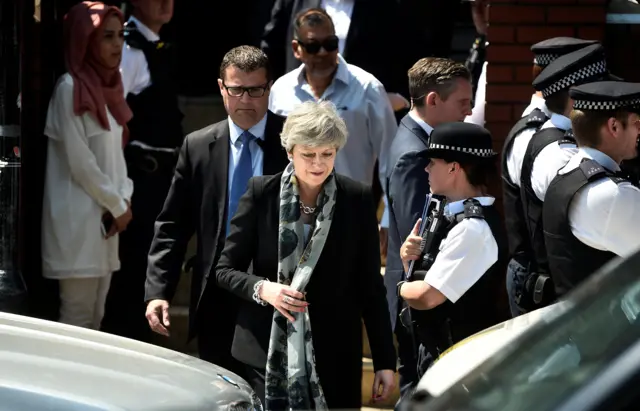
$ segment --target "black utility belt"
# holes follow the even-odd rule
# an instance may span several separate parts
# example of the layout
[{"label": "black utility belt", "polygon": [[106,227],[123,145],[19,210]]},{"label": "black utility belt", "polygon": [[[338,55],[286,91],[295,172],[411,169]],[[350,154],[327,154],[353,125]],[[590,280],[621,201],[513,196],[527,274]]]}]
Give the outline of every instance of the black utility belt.
[{"label": "black utility belt", "polygon": [[552,304],[556,299],[554,283],[549,273],[530,272],[527,276],[522,290],[516,293],[515,303],[521,308],[526,311],[531,311]]},{"label": "black utility belt", "polygon": [[438,322],[434,322],[429,320],[428,316],[423,314],[420,310],[412,310],[412,317],[414,320],[414,328],[420,343],[428,349],[432,354],[436,352],[441,354],[452,346],[454,343],[451,327],[451,320],[448,318]]},{"label": "black utility belt", "polygon": [[125,147],[124,153],[128,168],[134,168],[149,174],[168,172],[173,172],[178,158],[179,148],[170,149],[166,148],[147,148],[130,144]]}]

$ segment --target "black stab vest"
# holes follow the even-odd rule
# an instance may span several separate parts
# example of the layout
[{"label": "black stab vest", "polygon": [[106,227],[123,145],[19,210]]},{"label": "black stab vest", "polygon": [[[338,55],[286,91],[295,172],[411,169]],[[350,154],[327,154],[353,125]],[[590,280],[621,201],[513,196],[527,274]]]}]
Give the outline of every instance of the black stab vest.
[{"label": "black stab vest", "polygon": [[522,118],[516,123],[507,136],[503,146],[501,159],[502,173],[503,202],[510,257],[515,259],[521,264],[526,267],[533,258],[529,237],[526,226],[521,200],[520,188],[511,182],[508,174],[507,161],[507,153],[511,150],[515,138],[524,131],[528,129],[538,129],[549,119],[541,109],[535,109],[529,115]]},{"label": "black stab vest", "polygon": [[584,159],[577,168],[563,175],[557,176],[550,185],[545,196],[545,202],[555,206],[543,208],[544,239],[548,250],[548,261],[557,296],[560,297],[576,287],[592,273],[616,256],[614,253],[593,248],[585,244],[576,238],[571,231],[569,219],[569,207],[576,193],[588,184],[607,177],[617,184],[629,181],[607,170],[594,160]]},{"label": "black stab vest", "polygon": [[454,304],[448,300],[431,310],[412,310],[417,327],[417,331],[420,341],[435,359],[454,344],[482,330],[504,321],[504,316],[498,309],[496,303],[497,296],[503,290],[504,264],[507,258],[508,248],[506,234],[502,225],[502,217],[494,206],[482,206],[476,199],[469,199],[464,202],[465,211],[453,217],[451,223],[444,228],[447,234],[462,220],[468,218],[480,218],[485,220],[489,226],[498,247],[498,259],[472,287]]},{"label": "black stab vest", "polygon": [[523,161],[521,173],[521,185],[520,189],[521,199],[528,234],[534,257],[533,262],[533,270],[538,273],[549,273],[548,261],[543,232],[542,216],[543,202],[536,195],[531,184],[531,179],[534,162],[542,150],[551,144],[562,144],[569,143],[576,144],[570,131],[564,131],[555,127],[551,127],[538,131],[532,138],[527,148]]},{"label": "black stab vest", "polygon": [[143,52],[147,62],[151,80],[151,84],[138,94],[129,93],[127,101],[133,113],[133,117],[128,124],[130,135],[130,141],[137,140],[153,147],[164,148],[176,148],[181,146],[184,135],[181,123],[183,115],[179,108],[177,87],[173,71],[173,47],[161,42],[152,42],[146,39],[138,30],[134,23],[128,22],[125,28],[125,40],[127,45]]}]

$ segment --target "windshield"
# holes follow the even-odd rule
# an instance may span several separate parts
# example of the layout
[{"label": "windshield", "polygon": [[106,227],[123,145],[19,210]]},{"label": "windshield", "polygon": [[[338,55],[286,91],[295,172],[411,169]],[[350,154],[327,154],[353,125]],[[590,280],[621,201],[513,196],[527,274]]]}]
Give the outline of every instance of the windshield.
[{"label": "windshield", "polygon": [[637,254],[621,264],[615,264],[584,285],[574,298],[567,311],[547,324],[535,327],[516,341],[513,346],[486,362],[432,403],[436,409],[459,410],[488,410],[541,411],[553,409],[572,393],[598,374],[607,364],[640,338],[640,278],[637,274],[640,267],[640,255]]}]

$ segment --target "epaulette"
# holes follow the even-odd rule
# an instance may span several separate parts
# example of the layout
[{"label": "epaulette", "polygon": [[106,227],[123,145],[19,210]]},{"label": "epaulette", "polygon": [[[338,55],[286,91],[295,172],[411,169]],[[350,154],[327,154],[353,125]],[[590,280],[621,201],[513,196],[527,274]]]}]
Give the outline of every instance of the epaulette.
[{"label": "epaulette", "polygon": [[142,50],[146,47],[148,47],[150,42],[138,31],[137,27],[134,22],[129,21],[124,25],[125,33],[125,41],[128,46],[138,49]]},{"label": "epaulette", "polygon": [[604,177],[608,177],[612,181],[617,184],[625,183],[625,182],[629,183],[631,181],[620,173],[612,173],[606,169],[596,161],[592,159],[588,159],[584,158],[581,162],[579,166],[581,170],[585,176],[589,181],[594,181]]},{"label": "epaulette", "polygon": [[568,130],[567,129],[562,139],[561,138],[558,142],[559,145],[567,144],[570,144],[577,145],[577,142],[571,129]]},{"label": "epaulette", "polygon": [[527,128],[536,128],[540,126],[546,122],[548,118],[542,110],[538,109],[534,109],[533,111],[526,116],[526,122]]},{"label": "epaulette", "polygon": [[484,219],[483,208],[479,201],[473,198],[469,198],[463,202],[464,210],[464,218],[477,218]]}]

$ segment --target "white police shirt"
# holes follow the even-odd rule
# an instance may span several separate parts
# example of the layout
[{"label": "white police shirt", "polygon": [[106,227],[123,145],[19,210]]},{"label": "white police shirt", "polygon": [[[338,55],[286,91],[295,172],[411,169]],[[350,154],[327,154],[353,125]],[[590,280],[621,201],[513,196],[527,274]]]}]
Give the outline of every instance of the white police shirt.
[{"label": "white police shirt", "polygon": [[[561,144],[551,143],[541,150],[537,157],[534,160],[531,175],[531,187],[539,200],[544,201],[547,190],[552,180],[556,177],[558,170],[565,166],[569,161],[578,151],[577,145],[572,143],[565,143]],[[553,113],[550,119],[539,129],[542,130],[554,127],[563,131],[571,129],[571,120],[565,116],[559,114]]]},{"label": "white police shirt", "polygon": [[[535,128],[527,128],[514,137],[511,146],[506,154],[507,174],[511,183],[519,187],[520,187],[521,177],[521,172],[524,156],[530,141],[533,136],[538,130]],[[549,111],[543,98],[533,94],[532,96],[530,105],[524,110],[522,117],[528,116],[534,109],[540,109],[547,117],[551,117],[552,113]]]},{"label": "white police shirt", "polygon": [[[638,221],[640,221],[640,190],[630,183],[625,182],[618,184],[607,178],[602,178],[583,187],[576,193],[569,207],[568,215],[571,231],[576,238],[585,244],[596,249],[611,252],[622,257],[631,256],[640,246],[640,230],[638,230]],[[593,159],[605,168],[613,172],[620,171],[619,165],[607,155],[593,148],[582,147],[571,159],[566,166],[559,171],[560,175],[565,174],[578,167],[583,158]]]},{"label": "white police shirt", "polygon": [[552,114],[546,106],[546,102],[544,98],[534,93],[531,98],[530,104],[524,110],[521,117],[528,116],[533,110],[538,109],[544,112],[547,117],[551,117]]},{"label": "white police shirt", "polygon": [[[432,266],[426,274],[424,281],[439,291],[450,301],[455,304],[491,267],[498,259],[498,247],[490,227],[484,219],[474,218],[465,218],[453,227],[442,241],[439,248],[439,252]],[[445,214],[454,215],[464,211],[463,200],[447,204],[445,208]],[[492,197],[475,197],[484,206],[492,205],[496,199]]]},{"label": "white police shirt", "polygon": [[[120,68],[125,96],[126,97],[129,93],[138,94],[148,87],[151,83],[151,78],[147,61],[143,51],[126,45],[123,50]],[[159,41],[160,39],[159,35],[150,29],[136,18],[132,16],[129,21],[135,24],[139,32],[148,40],[152,42]]]}]

